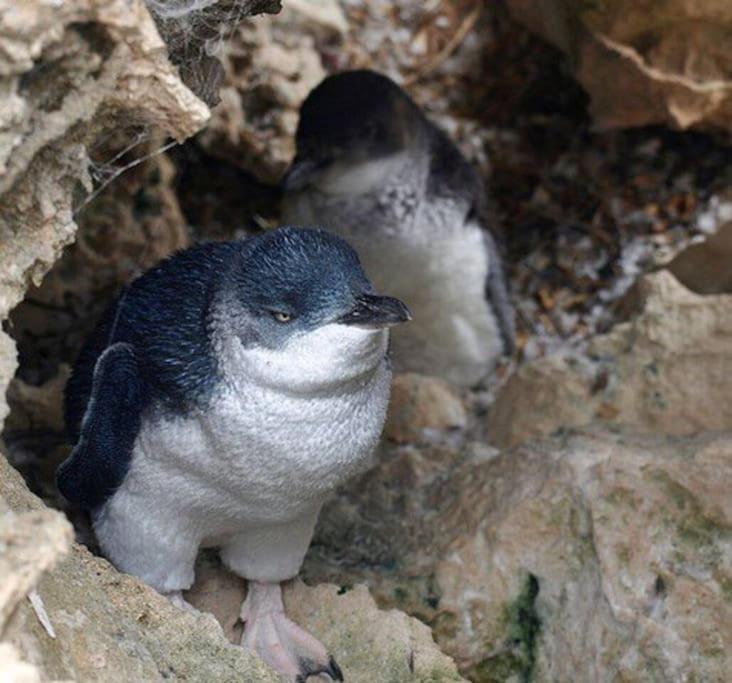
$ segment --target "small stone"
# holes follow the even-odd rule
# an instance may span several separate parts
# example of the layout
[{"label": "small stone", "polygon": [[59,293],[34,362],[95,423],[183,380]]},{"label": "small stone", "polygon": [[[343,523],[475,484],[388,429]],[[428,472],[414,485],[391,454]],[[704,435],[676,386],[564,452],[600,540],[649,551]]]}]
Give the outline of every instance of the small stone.
[{"label": "small stone", "polygon": [[394,376],[390,404],[384,433],[387,438],[398,443],[417,442],[425,438],[427,430],[441,431],[465,427],[467,420],[467,414],[463,403],[453,387],[442,379],[410,373]]}]

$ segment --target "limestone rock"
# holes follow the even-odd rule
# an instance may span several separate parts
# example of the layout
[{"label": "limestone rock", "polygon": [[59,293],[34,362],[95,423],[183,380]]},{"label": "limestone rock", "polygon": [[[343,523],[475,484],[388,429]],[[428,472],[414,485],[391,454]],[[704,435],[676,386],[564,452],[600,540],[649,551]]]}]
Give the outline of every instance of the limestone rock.
[{"label": "limestone rock", "polygon": [[[53,380],[59,362],[73,365],[80,348],[110,302],[126,284],[171,253],[189,245],[190,237],[173,189],[174,169],[169,160],[162,156],[156,156],[119,177],[77,215],[78,229],[75,242],[66,249],[38,286],[31,285],[24,300],[11,313],[13,335],[23,353],[21,367],[33,369],[33,376],[23,376],[24,380],[36,385]],[[14,390],[9,397],[15,412],[22,411],[22,396]],[[154,141],[142,148],[156,149],[160,145]],[[57,429],[58,421],[54,420],[53,429]],[[53,427],[48,420],[45,428]]]},{"label": "limestone rock", "polygon": [[7,396],[8,402],[14,409],[4,425],[4,439],[12,438],[15,431],[51,429],[58,433],[63,433],[65,429],[63,413],[63,390],[71,374],[71,369],[69,365],[63,364],[56,375],[41,385],[32,385],[17,377],[13,379],[9,387]]},{"label": "limestone rock", "polygon": [[591,96],[591,114],[602,127],[622,127],[664,124],[680,129],[695,128],[732,130],[732,54],[729,49],[729,35],[732,28],[732,6],[725,0],[706,0],[700,3],[681,0],[647,4],[626,0],[606,0],[600,3],[586,3],[579,0],[554,0],[538,3],[531,0],[509,0],[507,4],[514,17],[568,54],[576,77]]},{"label": "limestone rock", "polygon": [[66,553],[71,545],[72,531],[70,524],[62,514],[48,509],[42,509],[16,514],[8,510],[0,511],[0,575],[4,578],[0,587],[0,631],[17,605],[35,585],[42,573],[54,565],[60,556]]},{"label": "limestone rock", "polygon": [[[0,585],[0,641],[7,636],[8,622],[18,610],[19,604],[28,598],[44,572],[50,569],[70,549],[72,537],[71,525],[62,514],[48,509],[28,509],[21,503],[17,513],[12,508],[20,502],[24,488],[17,474],[11,471],[0,454],[0,477],[7,471],[9,478],[7,485],[0,486]],[[36,683],[41,681],[41,673],[35,666],[24,661],[19,651],[11,643],[0,642],[0,682],[5,683]],[[45,608],[41,601],[33,607],[39,620],[46,616],[37,612]]]},{"label": "limestone rock", "polygon": [[730,665],[732,613],[728,606],[731,574],[732,510],[729,497],[732,436],[728,434],[683,438],[642,436],[630,433],[584,432],[574,436],[538,442],[487,460],[457,451],[399,449],[325,509],[315,542],[305,563],[308,580],[328,580],[343,585],[366,581],[381,606],[397,606],[431,624],[438,643],[472,681],[554,680],[724,680]]},{"label": "limestone rock", "polygon": [[16,648],[7,643],[0,643],[0,683],[41,683],[40,673],[37,668],[21,660]]},{"label": "limestone rock", "polygon": [[[356,586],[343,589],[333,585],[308,586],[299,580],[289,584],[284,593],[285,606],[289,616],[321,640],[337,660],[347,681],[355,683],[392,683],[461,681],[454,663],[438,649],[427,626],[397,610],[380,611],[365,586]],[[232,641],[239,642],[242,631],[238,618],[241,604],[246,596],[245,582],[225,570],[213,555],[207,555],[198,562],[196,584],[185,596],[198,609],[214,613]]]},{"label": "limestone rock", "polygon": [[732,427],[732,403],[727,399],[732,393],[732,295],[701,296],[687,290],[667,271],[643,277],[628,300],[636,311],[628,321],[617,325],[609,333],[591,339],[586,357],[575,354],[543,358],[523,365],[501,388],[489,412],[487,424],[490,440],[501,446],[513,445],[557,430],[600,422],[632,425],[640,431],[680,435],[706,430],[723,430]]},{"label": "limestone rock", "polygon": [[[15,345],[10,337],[0,331],[0,387],[5,387],[16,370],[17,364],[17,357]],[[0,392],[0,423],[1,425],[10,410],[1,390]]]},{"label": "limestone rock", "polygon": [[384,436],[399,443],[420,441],[425,435],[425,431],[441,431],[464,427],[467,423],[467,416],[465,408],[455,389],[441,379],[409,373],[394,376]]},{"label": "limestone rock", "polygon": [[390,683],[463,681],[453,661],[437,649],[428,626],[395,609],[386,611],[378,609],[366,586],[357,585],[347,591],[333,585],[320,585],[310,589],[302,583],[296,583],[285,595],[286,608],[294,620],[307,625],[308,629],[322,637],[333,652],[337,652],[347,680],[357,683],[368,683],[375,681]]}]

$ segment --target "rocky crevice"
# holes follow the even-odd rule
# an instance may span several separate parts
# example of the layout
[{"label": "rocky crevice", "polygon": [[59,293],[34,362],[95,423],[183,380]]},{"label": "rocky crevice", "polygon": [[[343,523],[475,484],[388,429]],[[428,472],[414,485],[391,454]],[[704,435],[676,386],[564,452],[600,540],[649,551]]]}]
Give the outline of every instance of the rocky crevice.
[{"label": "rocky crevice", "polygon": [[[386,433],[376,468],[340,492],[325,508],[303,572],[306,579],[287,588],[288,609],[333,650],[352,681],[550,680],[723,680],[729,668],[730,523],[730,338],[732,310],[727,263],[727,231],[723,224],[717,235],[680,253],[664,271],[643,277],[616,310],[619,324],[562,353],[526,358],[492,395],[456,391],[435,379],[411,375],[397,378]],[[218,618],[186,614],[73,541],[65,516],[44,506],[64,507],[52,485],[53,467],[67,454],[59,405],[68,366],[93,320],[122,283],[194,238],[237,236],[275,221],[249,195],[276,181],[290,158],[297,106],[328,69],[364,64],[369,41],[380,46],[377,5],[286,2],[284,14],[230,27],[224,52],[222,101],[208,129],[173,158],[157,154],[169,136],[181,141],[205,125],[221,69],[209,58],[189,66],[185,55],[205,53],[227,16],[275,10],[277,2],[219,2],[203,18],[210,29],[186,44],[185,23],[150,14],[141,0],[72,0],[60,4],[0,0],[0,108],[0,319],[0,384],[3,396],[16,368],[16,339],[23,365],[7,391],[5,451],[43,501],[31,494],[19,474],[0,458],[0,576],[0,662],[18,680],[275,680],[257,659],[233,645],[242,631],[236,617],[246,587],[208,555],[201,557],[191,601]],[[514,14],[581,60],[570,63],[592,97],[596,120],[613,126],[657,122],[717,130],[729,126],[726,99],[679,95],[686,83],[653,83],[630,111],[619,111],[628,96],[603,99],[597,79],[621,88],[623,79],[606,76],[630,66],[591,47],[593,33],[641,49],[621,19],[623,2],[610,3],[567,24],[537,24],[536,9],[509,1]],[[371,65],[398,71],[408,59],[408,79],[424,103],[442,92],[437,115],[484,166],[484,139],[501,148],[514,129],[479,130],[456,94],[481,60],[477,36],[502,35],[486,16],[456,12],[445,24],[420,26],[413,42],[390,34]],[[425,70],[403,52],[403,44],[444,47],[444,31],[471,24],[463,56]],[[644,63],[668,70],[678,34],[656,35],[664,22],[649,29],[658,49],[644,52]],[[78,538],[94,548],[82,515],[68,509]],[[146,159],[118,177],[112,159],[135,141],[119,165]],[[690,42],[692,55],[700,55],[704,21],[697,25]],[[633,94],[639,81],[635,61],[624,82]],[[705,62],[697,77],[713,81],[715,65]],[[114,176],[116,181],[87,204],[88,195]],[[534,122],[522,131],[543,143],[539,126]],[[532,211],[548,199],[535,187]],[[499,178],[498,189],[511,194],[514,185]],[[553,295],[542,290],[539,297],[550,310]],[[277,203],[272,187],[261,205]],[[410,19],[405,8],[388,16]],[[657,72],[645,69],[643,84]]]}]

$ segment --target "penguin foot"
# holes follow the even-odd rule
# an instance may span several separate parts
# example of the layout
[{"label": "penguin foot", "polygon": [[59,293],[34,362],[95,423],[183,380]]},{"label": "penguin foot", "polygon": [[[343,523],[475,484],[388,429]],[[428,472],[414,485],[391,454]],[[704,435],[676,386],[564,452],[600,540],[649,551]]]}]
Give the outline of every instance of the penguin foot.
[{"label": "penguin foot", "polygon": [[174,591],[163,593],[170,601],[173,605],[183,610],[195,615],[201,615],[202,613],[196,608],[184,599],[182,591]]},{"label": "penguin foot", "polygon": [[241,620],[246,624],[240,645],[246,648],[255,651],[268,665],[281,674],[286,681],[293,683],[306,683],[311,676],[326,676],[333,681],[344,681],[343,675],[340,668],[322,643],[292,621],[285,615],[280,585],[250,581],[247,597],[242,607]]}]

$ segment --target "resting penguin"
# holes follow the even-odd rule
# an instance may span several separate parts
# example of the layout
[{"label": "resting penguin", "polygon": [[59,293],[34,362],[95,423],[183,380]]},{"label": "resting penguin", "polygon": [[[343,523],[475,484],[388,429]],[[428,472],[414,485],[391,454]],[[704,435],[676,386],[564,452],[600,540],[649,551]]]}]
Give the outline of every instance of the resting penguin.
[{"label": "resting penguin", "polygon": [[340,484],[367,466],[383,426],[389,393],[388,328],[410,318],[402,301],[375,293],[353,250],[341,239],[321,230],[282,228],[246,240],[199,245],[170,257],[137,279],[112,306],[83,349],[66,388],[65,413],[73,451],[57,472],[58,488],[68,500],[90,510],[94,529],[103,552],[119,570],[135,575],[183,606],[181,592],[193,585],[196,554],[201,546],[219,546],[223,563],[250,582],[242,613],[245,628],[242,641],[289,680],[305,681],[309,675],[323,673],[342,681],[340,669],[321,643],[285,616],[279,583],[297,575],[325,497]]},{"label": "resting penguin", "polygon": [[395,331],[392,340],[395,369],[439,376],[467,387],[481,381],[501,354],[511,352],[514,344],[514,314],[509,298],[501,257],[491,230],[493,224],[480,176],[441,130],[431,123],[406,93],[387,77],[361,69],[329,76],[309,94],[302,106],[296,137],[297,154],[284,180],[283,218],[291,224],[318,224],[343,236],[356,250],[375,284],[403,300],[413,313],[414,323]]}]

